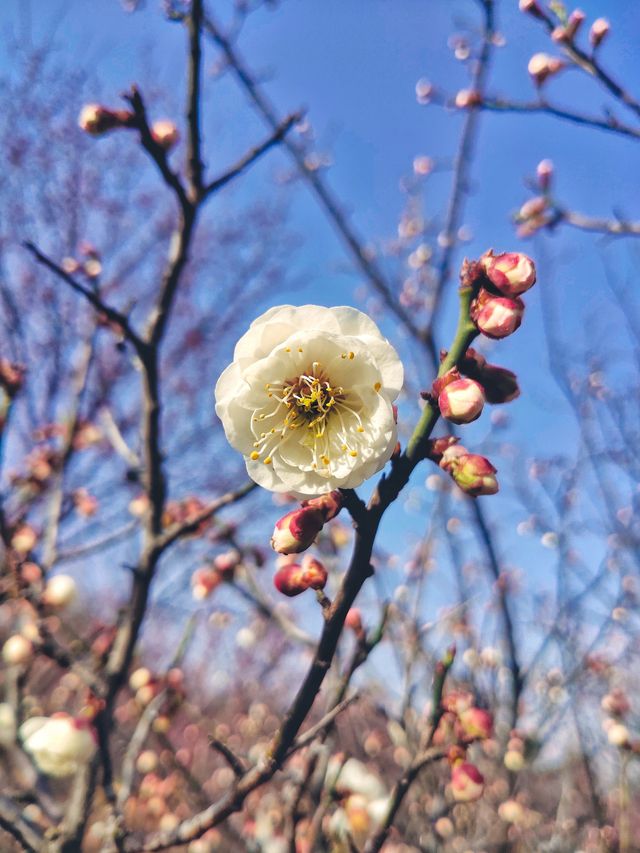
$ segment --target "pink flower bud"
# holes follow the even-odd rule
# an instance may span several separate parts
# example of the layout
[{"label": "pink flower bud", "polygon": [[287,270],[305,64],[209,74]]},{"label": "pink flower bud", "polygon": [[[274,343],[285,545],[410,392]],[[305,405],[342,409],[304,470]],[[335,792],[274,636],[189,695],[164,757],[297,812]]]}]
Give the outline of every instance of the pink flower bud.
[{"label": "pink flower bud", "polygon": [[179,132],[175,123],[169,120],[160,120],[153,123],[151,130],[151,134],[155,142],[162,147],[165,151],[169,151],[176,145],[180,138]]},{"label": "pink flower bud", "polygon": [[526,221],[530,219],[537,219],[547,212],[548,204],[548,200],[543,196],[538,196],[528,200],[522,205],[517,215],[517,221]]},{"label": "pink flower bud", "polygon": [[547,192],[550,187],[554,172],[554,167],[553,162],[549,159],[544,159],[537,164],[536,173],[539,187],[543,192]]},{"label": "pink flower bud", "polygon": [[541,19],[544,17],[541,9],[538,4],[537,0],[519,0],[519,7],[520,11],[526,14],[530,14],[535,17]]},{"label": "pink flower bud", "polygon": [[490,251],[483,256],[481,260],[486,276],[494,286],[505,296],[513,298],[518,296],[533,286],[536,280],[536,272],[535,265],[531,258],[525,254],[516,252],[496,254]]},{"label": "pink flower bud", "polygon": [[26,523],[19,526],[14,533],[11,539],[11,544],[15,551],[21,556],[26,556],[35,546],[37,542],[37,535],[35,529],[30,525]]},{"label": "pink flower bud", "polygon": [[192,574],[191,579],[192,594],[194,599],[200,601],[206,599],[219,586],[222,581],[222,576],[218,571],[210,567],[206,566],[198,569]]},{"label": "pink flower bud", "polygon": [[558,43],[569,43],[573,41],[586,17],[583,11],[578,9],[571,13],[567,21],[566,25],[556,27],[552,32],[551,36],[552,40]]},{"label": "pink flower bud", "polygon": [[438,397],[438,406],[443,417],[456,424],[470,423],[479,417],[484,406],[485,398],[482,386],[474,380],[466,378],[460,378],[449,383],[443,388]]},{"label": "pink flower bud", "polygon": [[484,289],[481,289],[477,298],[472,304],[471,311],[471,317],[480,331],[485,335],[493,339],[500,339],[508,336],[515,332],[521,324],[525,306],[520,298],[495,297]]},{"label": "pink flower bud", "polygon": [[598,47],[606,37],[610,30],[610,24],[608,20],[604,18],[598,18],[592,25],[590,30],[589,37],[590,42],[594,49]]},{"label": "pink flower bud", "polygon": [[330,521],[338,515],[343,505],[342,496],[339,490],[334,490],[332,492],[309,499],[302,502],[302,507],[309,507],[320,510],[323,513],[325,522]]},{"label": "pink flower bud", "polygon": [[484,788],[484,778],[476,766],[467,762],[463,762],[452,767],[451,778],[451,791],[454,799],[458,802],[471,802],[479,799],[482,795]]},{"label": "pink flower bud", "polygon": [[541,86],[550,77],[558,73],[561,69],[565,67],[565,63],[558,58],[550,56],[544,53],[536,53],[531,58],[528,64],[528,71],[532,79],[536,86]]},{"label": "pink flower bud", "polygon": [[476,106],[481,103],[481,97],[480,93],[474,90],[462,89],[456,94],[455,101],[455,106],[460,109],[464,109]]},{"label": "pink flower bud", "polygon": [[323,511],[315,507],[308,506],[289,512],[276,523],[271,541],[272,548],[277,552],[283,554],[301,553],[310,547],[324,525],[325,521],[325,515]]},{"label": "pink flower bud", "polygon": [[605,695],[601,702],[601,706],[602,710],[614,716],[621,717],[625,716],[630,710],[631,706],[629,700],[623,690],[619,688],[614,688],[611,692]]},{"label": "pink flower bud", "polygon": [[464,492],[473,497],[495,494],[499,489],[498,483],[495,476],[496,470],[489,460],[480,455],[470,453],[458,445],[454,445],[445,452],[440,463],[440,467],[447,471],[452,477],[456,483]]},{"label": "pink flower bud", "polygon": [[327,571],[323,564],[315,558],[306,554],[302,561],[302,567],[305,579],[310,589],[320,590],[325,587],[328,577]]},{"label": "pink flower bud", "polygon": [[111,110],[98,104],[88,104],[83,107],[78,118],[78,124],[83,131],[94,136],[98,136],[116,128],[131,126],[134,118],[132,113],[125,110]]},{"label": "pink flower bud", "polygon": [[214,568],[220,575],[223,580],[232,580],[235,572],[242,560],[241,554],[235,548],[218,555],[214,558],[213,563]]},{"label": "pink flower bud", "polygon": [[275,586],[278,591],[287,596],[292,597],[302,593],[310,587],[307,581],[305,572],[301,565],[294,563],[290,563],[278,570],[275,574],[273,580]]},{"label": "pink flower bud", "polygon": [[360,635],[364,632],[361,613],[359,608],[351,608],[347,613],[344,623],[345,627],[353,631],[356,635]]},{"label": "pink flower bud", "polygon": [[466,742],[478,739],[485,739],[491,737],[493,729],[493,719],[492,715],[489,711],[475,707],[471,707],[466,709],[458,714],[458,724],[457,728],[458,734],[461,740]]}]

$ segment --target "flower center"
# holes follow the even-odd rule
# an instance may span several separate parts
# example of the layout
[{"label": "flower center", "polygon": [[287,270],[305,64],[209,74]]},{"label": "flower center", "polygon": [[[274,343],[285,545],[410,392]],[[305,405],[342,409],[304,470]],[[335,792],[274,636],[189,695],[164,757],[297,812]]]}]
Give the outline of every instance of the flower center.
[{"label": "flower center", "polygon": [[[313,469],[330,473],[332,461],[347,454],[354,458],[358,456],[355,446],[365,431],[360,414],[361,404],[350,402],[343,386],[333,385],[318,361],[313,363],[311,368],[292,379],[267,383],[265,389],[269,402],[252,413],[251,426],[255,440],[251,460],[261,459],[266,464],[271,464],[273,454],[292,433],[298,433],[298,443],[311,451]],[[276,407],[269,410],[271,401],[277,402]],[[259,432],[259,427],[271,427],[266,431]],[[344,357],[353,357],[351,352]]]}]

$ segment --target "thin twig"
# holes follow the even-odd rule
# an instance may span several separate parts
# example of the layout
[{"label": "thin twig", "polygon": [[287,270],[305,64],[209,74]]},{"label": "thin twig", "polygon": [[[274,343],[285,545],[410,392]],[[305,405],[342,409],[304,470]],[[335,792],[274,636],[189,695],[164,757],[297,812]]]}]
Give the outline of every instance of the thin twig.
[{"label": "thin twig", "polygon": [[304,113],[296,112],[286,117],[269,137],[261,143],[250,150],[231,167],[208,184],[203,193],[205,198],[216,192],[245,171],[273,147],[281,142],[292,127],[301,121]]}]

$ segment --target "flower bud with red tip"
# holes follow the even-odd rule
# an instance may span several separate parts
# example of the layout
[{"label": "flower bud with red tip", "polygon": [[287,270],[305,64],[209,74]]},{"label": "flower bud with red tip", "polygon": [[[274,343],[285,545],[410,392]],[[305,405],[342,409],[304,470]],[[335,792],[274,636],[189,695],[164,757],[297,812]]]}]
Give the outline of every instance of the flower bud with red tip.
[{"label": "flower bud with red tip", "polygon": [[451,792],[454,799],[458,802],[472,802],[478,799],[482,796],[484,789],[484,778],[476,766],[468,762],[462,762],[452,767],[451,778]]},{"label": "flower bud with red tip", "polygon": [[467,494],[473,497],[495,494],[500,489],[495,476],[496,468],[483,456],[470,453],[464,448],[458,445],[453,445],[444,453],[440,462],[440,467],[447,471],[462,490]]},{"label": "flower bud with red tip", "polygon": [[608,20],[604,18],[598,18],[592,25],[589,34],[589,42],[595,50],[599,46],[609,33],[610,29],[610,24]]},{"label": "flower bud with red tip", "polygon": [[493,730],[493,715],[487,710],[475,707],[471,707],[462,711],[458,714],[457,731],[460,740],[467,742],[479,739],[485,739],[491,737]]},{"label": "flower bud with red tip", "polygon": [[310,506],[306,506],[288,513],[276,523],[271,541],[272,548],[277,552],[285,555],[304,552],[311,545],[325,524],[325,513],[320,509]]},{"label": "flower bud with red tip", "polygon": [[489,280],[504,296],[513,298],[519,296],[533,286],[536,280],[536,272],[535,265],[532,259],[524,253],[514,252],[495,254],[491,250],[481,257],[481,261],[486,275]]},{"label": "flower bud with red tip", "polygon": [[541,19],[544,18],[544,14],[537,1],[538,0],[519,0],[519,7],[520,11],[526,14],[530,14],[534,17]]},{"label": "flower bud with red tip", "polygon": [[342,508],[343,504],[341,492],[338,490],[334,490],[326,494],[306,500],[302,502],[302,507],[309,507],[320,510],[324,516],[324,521],[328,522],[337,516]]},{"label": "flower bud with red tip", "polygon": [[323,565],[315,558],[305,556],[301,564],[291,563],[285,565],[278,569],[274,576],[274,585],[282,594],[292,597],[297,595],[310,588],[317,590],[323,589],[327,581],[327,572]]},{"label": "flower bud with red tip", "polygon": [[353,631],[357,636],[361,636],[364,634],[364,630],[360,608],[351,608],[347,613],[344,623],[345,627]]},{"label": "flower bud with red tip", "polygon": [[481,289],[477,297],[471,305],[471,318],[481,333],[492,339],[501,339],[514,333],[521,325],[525,306],[520,298],[497,297],[492,295],[486,289]]},{"label": "flower bud with red tip", "polygon": [[438,406],[443,417],[455,424],[463,424],[472,422],[480,416],[485,402],[485,396],[482,386],[472,379],[461,377],[449,382],[443,387],[438,396]]},{"label": "flower bud with red tip", "polygon": [[539,187],[543,192],[547,192],[550,188],[554,173],[554,163],[549,159],[544,159],[539,162],[536,168],[536,175]]},{"label": "flower bud with red tip", "polygon": [[495,405],[509,402],[521,395],[516,375],[507,369],[487,363],[486,359],[473,348],[469,348],[460,362],[460,371],[470,378],[474,379],[482,385],[486,402]]},{"label": "flower bud with red tip", "polygon": [[586,18],[585,13],[579,9],[575,9],[569,16],[565,25],[556,27],[552,32],[551,37],[553,41],[560,43],[569,43],[573,41]]},{"label": "flower bud with red tip", "polygon": [[98,104],[86,104],[81,111],[78,120],[78,124],[83,131],[94,136],[99,136],[117,128],[132,126],[132,123],[134,118],[133,114],[125,110],[111,110]]}]

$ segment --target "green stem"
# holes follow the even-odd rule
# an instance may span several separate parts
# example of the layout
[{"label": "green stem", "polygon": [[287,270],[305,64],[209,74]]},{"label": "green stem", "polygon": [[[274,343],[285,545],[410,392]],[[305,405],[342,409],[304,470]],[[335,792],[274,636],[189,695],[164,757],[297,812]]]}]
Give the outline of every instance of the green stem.
[{"label": "green stem", "polygon": [[[469,287],[462,287],[459,292],[459,317],[455,337],[451,347],[441,364],[438,373],[438,377],[442,376],[458,363],[478,333],[477,329],[470,319],[470,306],[473,295],[473,289]],[[408,443],[405,454],[408,460],[414,464],[418,462],[424,452],[426,443],[440,415],[439,409],[434,401],[428,400],[425,405],[420,418]]]}]

